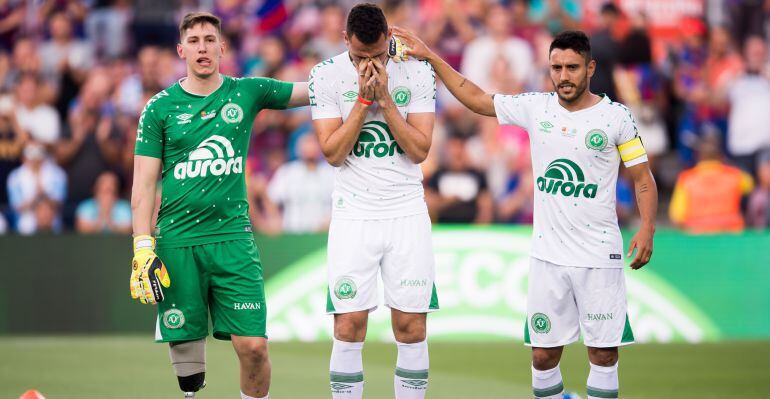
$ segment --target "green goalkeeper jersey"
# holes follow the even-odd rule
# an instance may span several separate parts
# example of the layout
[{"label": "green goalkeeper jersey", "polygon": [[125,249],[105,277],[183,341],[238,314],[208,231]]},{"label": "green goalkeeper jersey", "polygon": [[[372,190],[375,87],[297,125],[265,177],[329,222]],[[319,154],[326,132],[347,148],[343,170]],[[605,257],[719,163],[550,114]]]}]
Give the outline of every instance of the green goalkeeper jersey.
[{"label": "green goalkeeper jersey", "polygon": [[199,96],[185,91],[178,82],[157,94],[149,100],[140,117],[134,154],[158,158],[162,161],[162,190],[161,203],[155,233],[159,247],[184,247],[248,237],[252,237],[244,172],[252,124],[258,112],[263,109],[284,109],[288,104],[294,84],[266,78],[235,78],[223,75],[223,82],[219,88],[207,96]]}]

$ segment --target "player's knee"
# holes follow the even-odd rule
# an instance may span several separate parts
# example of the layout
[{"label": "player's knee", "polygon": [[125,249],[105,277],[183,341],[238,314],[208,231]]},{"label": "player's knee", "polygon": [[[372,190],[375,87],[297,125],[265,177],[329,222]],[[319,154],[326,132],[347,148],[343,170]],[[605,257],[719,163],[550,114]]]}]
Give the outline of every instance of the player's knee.
[{"label": "player's knee", "polygon": [[177,376],[180,389],[184,392],[196,392],[203,388],[205,384],[205,372],[202,372],[191,375],[182,377],[183,376]]},{"label": "player's knee", "polygon": [[254,364],[261,364],[267,361],[269,357],[268,353],[267,342],[263,339],[252,339],[239,344],[238,353],[240,357],[245,359]]},{"label": "player's knee", "polygon": [[606,367],[610,367],[616,364],[618,360],[618,353],[617,348],[589,348],[589,358],[591,363],[598,366]]},{"label": "player's knee", "polygon": [[355,317],[351,314],[346,314],[342,315],[338,315],[335,319],[334,328],[334,334],[335,338],[341,341],[352,342],[360,342],[364,340],[366,331],[366,318]]},{"label": "player's knee", "polygon": [[394,335],[397,341],[403,343],[416,343],[424,341],[426,338],[426,328],[425,324],[417,322],[412,322],[408,323],[398,323],[393,325]]},{"label": "player's knee", "polygon": [[532,363],[535,369],[540,370],[549,370],[555,368],[559,364],[560,358],[560,352],[555,351],[542,348],[533,348],[532,355]]}]

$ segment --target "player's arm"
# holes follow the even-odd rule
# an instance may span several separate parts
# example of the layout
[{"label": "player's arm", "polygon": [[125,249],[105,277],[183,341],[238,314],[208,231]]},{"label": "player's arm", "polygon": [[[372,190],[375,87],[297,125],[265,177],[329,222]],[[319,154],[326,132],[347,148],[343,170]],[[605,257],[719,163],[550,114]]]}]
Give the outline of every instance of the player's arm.
[{"label": "player's arm", "polygon": [[308,83],[306,82],[294,82],[290,98],[286,108],[291,108],[305,106],[309,106]]},{"label": "player's arm", "polygon": [[148,156],[136,155],[134,159],[134,172],[131,201],[132,215],[132,223],[134,236],[145,235],[151,235],[151,225],[155,202],[157,182],[161,165],[161,159]]},{"label": "player's arm", "polygon": [[658,194],[656,184],[653,176],[649,168],[649,162],[643,162],[627,168],[634,184],[635,192],[636,197],[641,219],[641,226],[629,245],[629,251],[627,256],[631,256],[635,248],[637,252],[630,265],[632,269],[639,269],[648,263],[652,255],[653,245],[653,238],[655,231],[655,220],[657,212],[658,202]]},{"label": "player's arm", "polygon": [[496,116],[495,108],[493,99],[494,95],[487,93],[454,69],[436,54],[421,40],[413,33],[402,28],[393,26],[393,34],[401,38],[405,41],[406,46],[405,55],[428,61],[433,67],[436,73],[450,92],[464,105],[472,111],[479,114],[487,116]]},{"label": "player's arm", "polygon": [[134,162],[134,173],[131,199],[134,254],[132,264],[132,271],[130,279],[130,290],[132,298],[137,299],[146,304],[154,304],[163,300],[163,287],[169,288],[171,283],[165,267],[155,253],[155,239],[150,235],[156,195],[156,185],[161,167],[161,160],[163,152],[163,120],[156,115],[165,113],[160,107],[156,113],[154,108],[149,111],[157,97],[153,97],[142,112],[137,130],[137,135]]},{"label": "player's arm", "polygon": [[[361,62],[358,67],[359,73],[359,97],[344,123],[341,117],[313,119],[313,123],[323,155],[331,165],[338,167],[342,165],[348,154],[352,151],[366,117],[374,96],[372,69],[371,62]],[[316,93],[317,97],[321,93]]]}]

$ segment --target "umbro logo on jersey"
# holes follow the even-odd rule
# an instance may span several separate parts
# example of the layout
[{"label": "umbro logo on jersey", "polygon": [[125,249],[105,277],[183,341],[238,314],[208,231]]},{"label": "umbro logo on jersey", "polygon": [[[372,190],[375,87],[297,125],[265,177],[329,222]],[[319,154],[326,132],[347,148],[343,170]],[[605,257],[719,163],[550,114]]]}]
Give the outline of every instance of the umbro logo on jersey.
[{"label": "umbro logo on jersey", "polygon": [[344,102],[354,102],[357,100],[358,94],[357,92],[353,91],[349,91],[341,95],[344,97]]},{"label": "umbro logo on jersey", "polygon": [[551,129],[555,126],[550,122],[548,121],[543,121],[539,123],[540,127],[539,131],[545,133],[551,133]]},{"label": "umbro logo on jersey", "polygon": [[537,186],[540,191],[554,195],[561,195],[567,197],[573,197],[577,198],[581,196],[588,198],[595,198],[598,188],[598,184],[589,184],[585,183],[585,176],[581,168],[573,161],[566,159],[557,159],[549,164],[543,176],[537,178]]},{"label": "umbro logo on jersey", "polygon": [[224,137],[217,135],[213,135],[200,143],[196,149],[189,154],[188,161],[178,163],[174,168],[174,177],[178,180],[197,177],[204,177],[208,174],[215,176],[228,175],[232,173],[240,174],[243,170],[243,157],[235,157],[235,152],[230,141]]},{"label": "umbro logo on jersey", "polygon": [[373,156],[377,158],[392,156],[397,153],[404,154],[404,152],[395,140],[386,123],[379,121],[369,121],[363,125],[356,144],[350,154],[360,157],[369,158]]},{"label": "umbro logo on jersey", "polygon": [[191,123],[193,115],[188,113],[184,113],[176,116],[177,120],[178,120],[177,124],[179,125],[184,124]]}]

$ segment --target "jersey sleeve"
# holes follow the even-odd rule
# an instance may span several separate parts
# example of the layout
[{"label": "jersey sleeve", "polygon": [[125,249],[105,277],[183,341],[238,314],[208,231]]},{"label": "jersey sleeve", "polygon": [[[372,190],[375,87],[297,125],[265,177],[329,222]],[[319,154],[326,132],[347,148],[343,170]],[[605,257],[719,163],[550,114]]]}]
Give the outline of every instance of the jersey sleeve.
[{"label": "jersey sleeve", "polygon": [[258,77],[250,77],[241,79],[241,85],[251,97],[255,99],[255,106],[259,109],[286,109],[290,100],[294,84],[290,82],[286,82],[270,78]]},{"label": "jersey sleeve", "polygon": [[623,161],[626,168],[630,167],[649,161],[641,139],[638,134],[638,130],[634,119],[630,112],[627,108],[623,107],[625,111],[620,123],[616,145],[622,161]]},{"label": "jersey sleeve", "polygon": [[436,86],[435,71],[426,61],[419,61],[413,72],[417,82],[414,87],[414,91],[408,108],[406,113],[435,113]]},{"label": "jersey sleeve", "polygon": [[496,94],[494,97],[494,105],[499,125],[515,125],[527,129],[527,111],[524,99],[521,95],[506,95]]},{"label": "jersey sleeve", "polygon": [[312,119],[342,118],[342,116],[338,100],[337,92],[332,88],[333,80],[328,73],[328,67],[324,68],[324,62],[314,67],[311,71],[308,82],[309,97],[312,117]]},{"label": "jersey sleeve", "polygon": [[157,158],[162,158],[163,154],[163,123],[161,119],[163,113],[159,109],[156,96],[151,98],[145,106],[140,116],[137,130],[135,148],[135,155],[147,156]]}]

